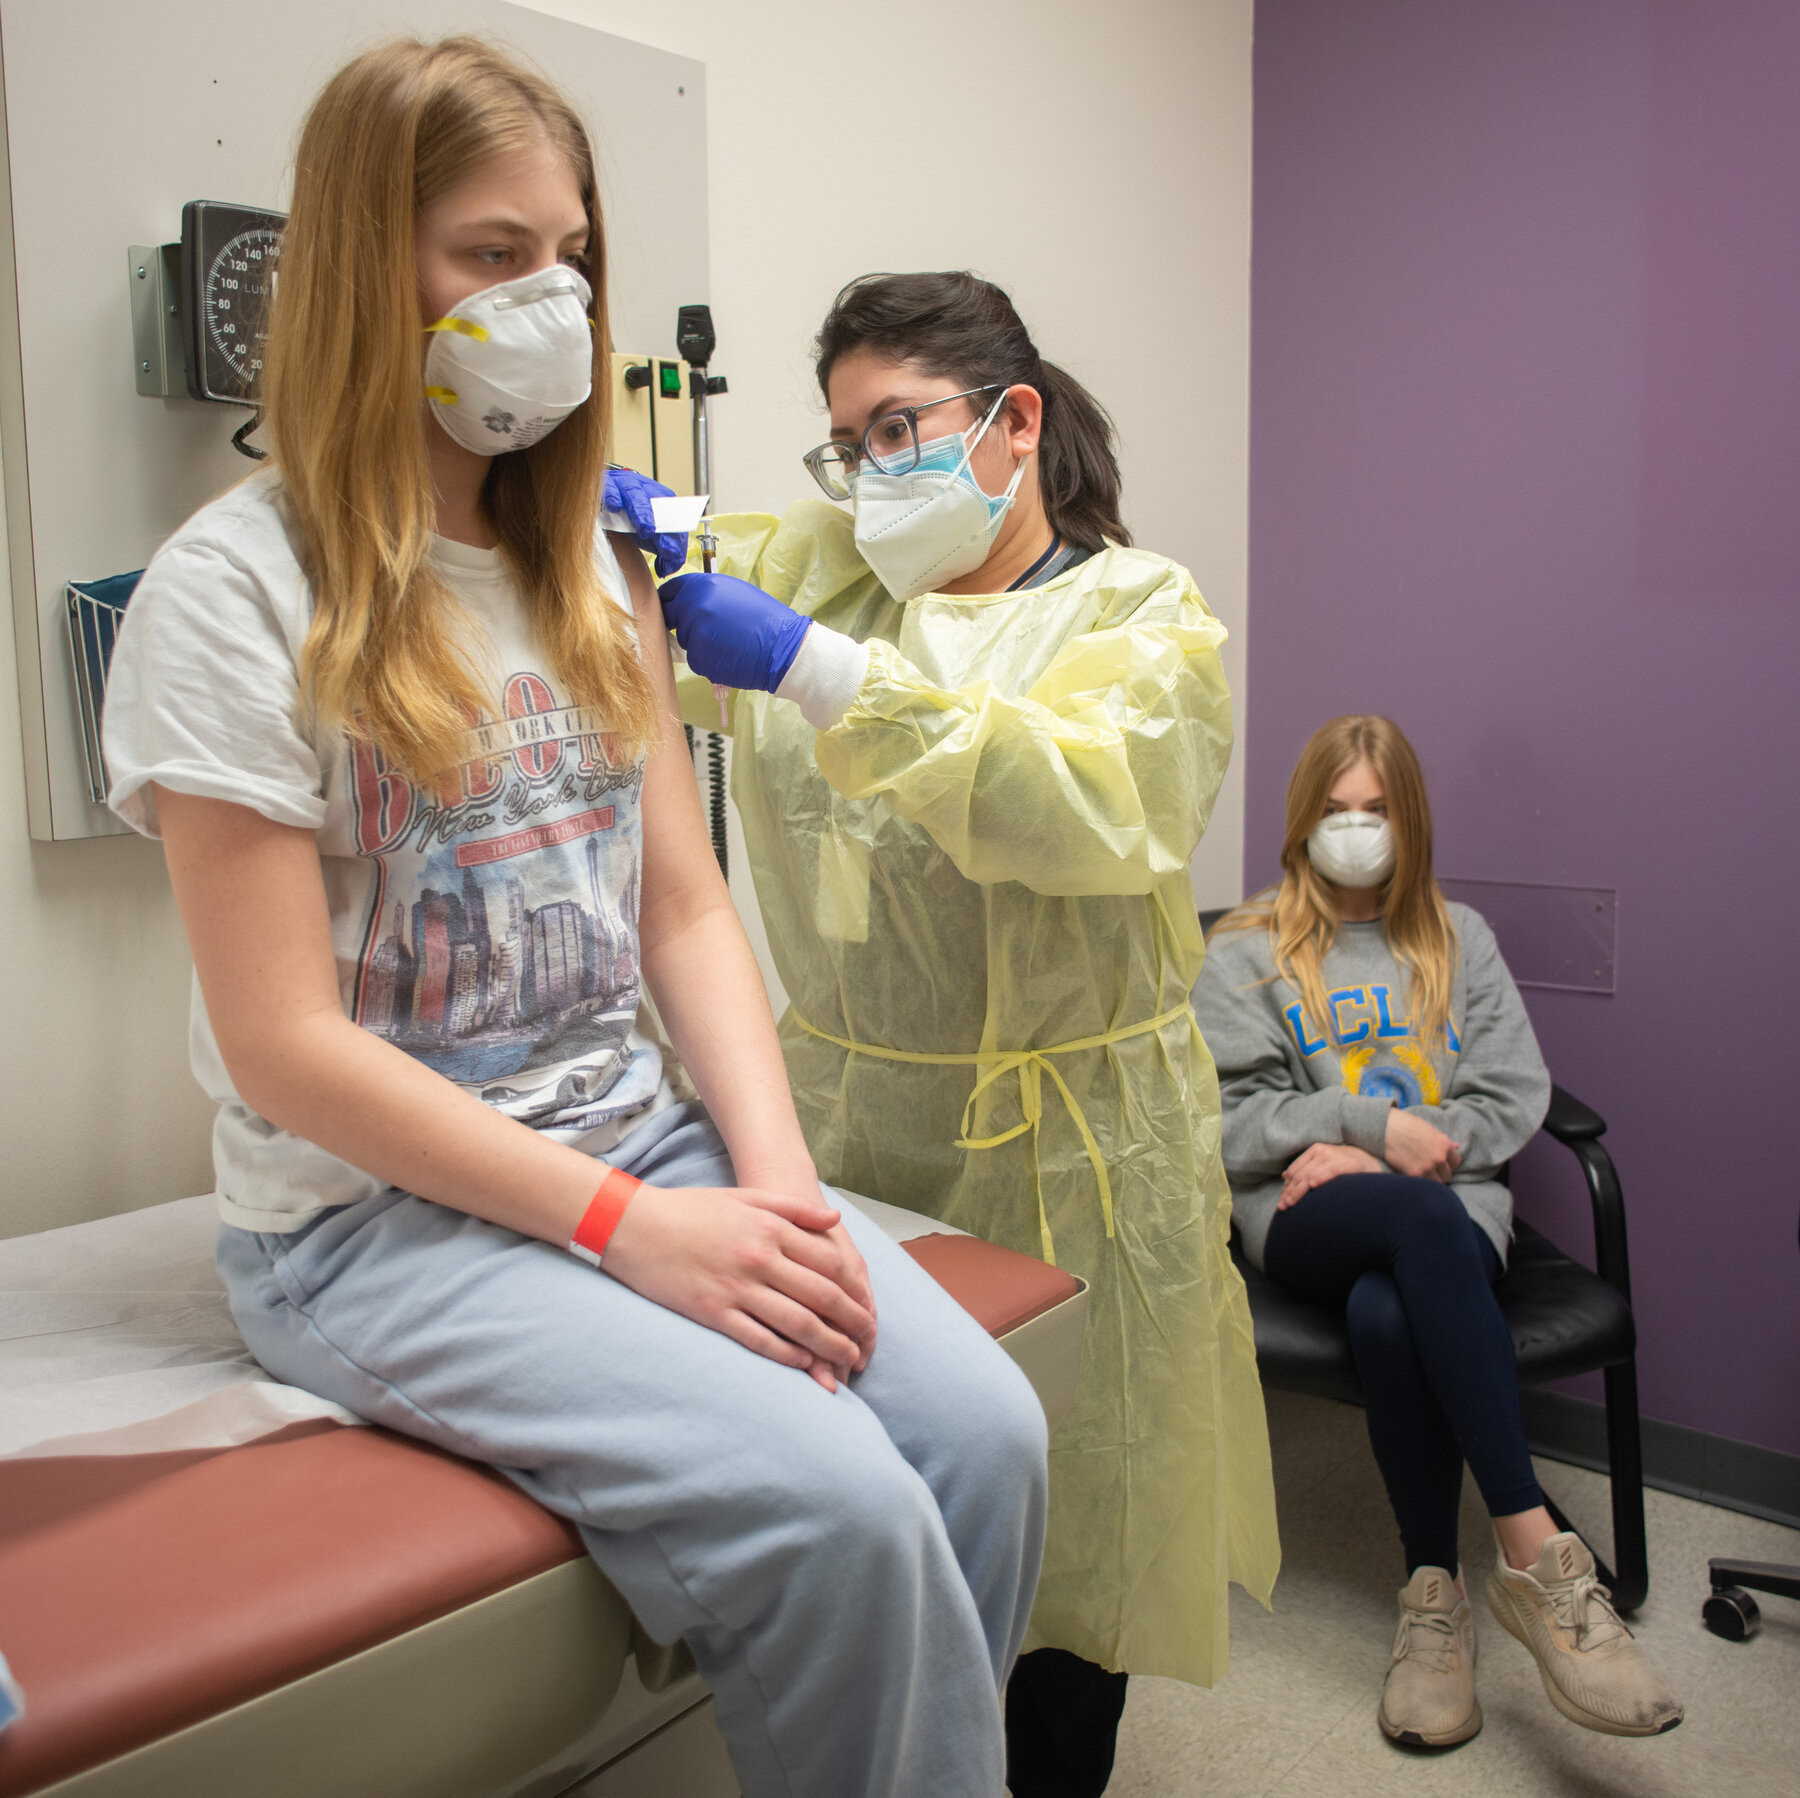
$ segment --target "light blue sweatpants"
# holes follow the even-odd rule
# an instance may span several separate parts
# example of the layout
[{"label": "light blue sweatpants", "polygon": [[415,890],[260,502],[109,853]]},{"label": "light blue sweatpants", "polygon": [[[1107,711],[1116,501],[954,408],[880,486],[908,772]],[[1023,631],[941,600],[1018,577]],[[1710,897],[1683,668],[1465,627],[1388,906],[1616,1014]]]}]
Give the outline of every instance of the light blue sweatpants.
[{"label": "light blue sweatpants", "polygon": [[[747,1798],[1000,1798],[1004,1768],[1000,1694],[1023,1635],[1039,1568],[1046,1494],[1045,1421],[1026,1380],[979,1326],[874,1225],[844,1203],[844,1221],[867,1262],[878,1311],[878,1341],[868,1367],[833,1397],[811,1380],[636,1294],[567,1252],[397,1191],[325,1214],[290,1235],[222,1229],[218,1259],[236,1318],[255,1356],[278,1377],[341,1403],[370,1420],[498,1468],[549,1509],[576,1522],[595,1560],[657,1640],[686,1639],[709,1686]],[[607,1156],[652,1185],[733,1185],[729,1158],[703,1109],[685,1104],[655,1115]]]}]

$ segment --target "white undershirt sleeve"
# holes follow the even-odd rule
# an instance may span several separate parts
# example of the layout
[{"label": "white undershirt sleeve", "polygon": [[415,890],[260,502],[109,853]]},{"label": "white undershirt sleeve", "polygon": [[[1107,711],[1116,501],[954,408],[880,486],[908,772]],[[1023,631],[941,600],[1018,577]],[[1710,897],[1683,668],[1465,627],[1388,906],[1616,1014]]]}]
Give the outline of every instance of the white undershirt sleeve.
[{"label": "white undershirt sleeve", "polygon": [[815,621],[808,628],[793,662],[775,690],[776,696],[794,702],[814,729],[830,730],[840,723],[860,688],[867,673],[869,654],[866,646]]}]

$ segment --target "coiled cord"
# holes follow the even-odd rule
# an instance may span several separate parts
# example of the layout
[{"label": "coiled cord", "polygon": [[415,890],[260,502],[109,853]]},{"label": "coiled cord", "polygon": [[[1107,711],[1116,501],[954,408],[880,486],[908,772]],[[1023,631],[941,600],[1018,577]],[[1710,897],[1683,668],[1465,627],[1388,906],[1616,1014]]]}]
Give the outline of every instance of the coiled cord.
[{"label": "coiled cord", "polygon": [[[705,783],[711,842],[722,876],[728,879],[728,837],[725,741],[721,732],[702,732],[705,742]],[[693,726],[684,724],[683,729],[690,760],[694,759],[697,732]]]},{"label": "coiled cord", "polygon": [[712,845],[722,876],[728,879],[728,837],[726,763],[725,740],[721,733],[705,732],[709,810]]}]

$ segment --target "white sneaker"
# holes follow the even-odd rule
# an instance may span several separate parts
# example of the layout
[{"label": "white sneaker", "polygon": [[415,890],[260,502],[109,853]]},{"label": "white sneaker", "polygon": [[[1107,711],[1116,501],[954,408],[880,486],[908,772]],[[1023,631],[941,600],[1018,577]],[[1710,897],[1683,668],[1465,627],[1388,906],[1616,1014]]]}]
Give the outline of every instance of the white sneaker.
[{"label": "white sneaker", "polygon": [[1471,1608],[1452,1574],[1440,1567],[1422,1566],[1399,1593],[1399,1616],[1390,1665],[1378,1710],[1378,1724],[1390,1739],[1413,1746],[1448,1747],[1470,1739],[1482,1726],[1482,1715],[1474,1688],[1476,1642]]},{"label": "white sneaker", "polygon": [[1618,1617],[1606,1588],[1599,1584],[1592,1555],[1577,1535],[1566,1531],[1549,1537],[1531,1570],[1510,1568],[1502,1548],[1487,1584],[1488,1601],[1501,1625],[1531,1650],[1550,1701],[1570,1720],[1600,1732],[1629,1736],[1654,1736],[1677,1726],[1684,1716],[1682,1704]]}]

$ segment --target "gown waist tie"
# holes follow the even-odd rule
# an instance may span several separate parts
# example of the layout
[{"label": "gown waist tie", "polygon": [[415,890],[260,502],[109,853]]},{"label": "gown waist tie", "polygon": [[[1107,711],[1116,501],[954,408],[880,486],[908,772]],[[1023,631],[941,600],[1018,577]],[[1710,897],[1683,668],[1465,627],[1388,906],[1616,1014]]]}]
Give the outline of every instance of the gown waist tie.
[{"label": "gown waist tie", "polygon": [[[1057,1088],[1081,1138],[1096,1179],[1108,1240],[1115,1234],[1110,1182],[1095,1136],[1077,1100],[1049,1058],[1106,1046],[1155,1031],[1185,1016],[1196,1031],[1190,1001],[1184,1002],[1149,1020],[1053,1046],[1014,1050],[997,1049],[950,1053],[899,1050],[860,1043],[820,1029],[790,1008],[791,1019],[803,1030],[850,1053],[888,1060],[925,1065],[986,1067],[969,1094],[955,1146],[969,1150],[989,1150],[1039,1128],[1042,1114],[1041,1077],[1046,1072]],[[1007,1073],[1018,1071],[1023,1121],[1007,1131],[979,1140],[969,1136],[975,1104],[984,1090]],[[1045,1210],[1040,1181],[1036,1198],[1044,1260],[1056,1266],[1054,1245]]]}]

